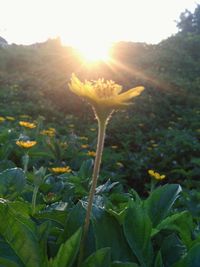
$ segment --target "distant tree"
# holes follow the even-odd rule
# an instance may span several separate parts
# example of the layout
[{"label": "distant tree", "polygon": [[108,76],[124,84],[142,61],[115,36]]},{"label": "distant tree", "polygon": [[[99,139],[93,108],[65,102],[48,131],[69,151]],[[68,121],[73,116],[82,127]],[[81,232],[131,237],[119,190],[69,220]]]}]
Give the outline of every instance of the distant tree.
[{"label": "distant tree", "polygon": [[193,17],[193,28],[195,29],[195,33],[200,34],[200,5],[198,5],[194,12]]},{"label": "distant tree", "polygon": [[4,47],[8,45],[7,41],[2,37],[0,35],[0,47]]},{"label": "distant tree", "polygon": [[190,12],[189,10],[185,10],[185,11],[181,13],[180,18],[180,19],[177,24],[177,26],[182,33],[189,33],[200,34],[200,5],[198,4],[194,12],[195,13]]}]

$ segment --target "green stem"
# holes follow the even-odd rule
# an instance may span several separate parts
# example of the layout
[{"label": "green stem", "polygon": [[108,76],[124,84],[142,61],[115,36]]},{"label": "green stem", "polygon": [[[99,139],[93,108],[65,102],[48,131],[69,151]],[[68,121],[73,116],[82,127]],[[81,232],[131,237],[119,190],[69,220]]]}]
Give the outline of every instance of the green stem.
[{"label": "green stem", "polygon": [[151,184],[150,189],[150,195],[154,190],[157,182],[153,179],[155,178],[151,178],[151,181],[150,186]]},{"label": "green stem", "polygon": [[23,157],[23,166],[24,164],[23,168],[25,173],[27,173],[29,160],[29,156],[28,153],[25,153]]},{"label": "green stem", "polygon": [[78,262],[78,267],[80,266],[82,262],[84,249],[85,245],[85,240],[87,236],[88,230],[89,228],[90,218],[95,191],[99,174],[100,167],[102,155],[104,144],[105,135],[107,120],[98,120],[98,139],[96,153],[95,161],[93,171],[91,188],[90,189],[88,200],[88,204],[86,214],[83,231],[83,234],[81,242],[80,251]]},{"label": "green stem", "polygon": [[40,186],[35,186],[33,191],[32,200],[32,215],[36,214],[35,213],[36,205],[36,200],[39,187]]}]

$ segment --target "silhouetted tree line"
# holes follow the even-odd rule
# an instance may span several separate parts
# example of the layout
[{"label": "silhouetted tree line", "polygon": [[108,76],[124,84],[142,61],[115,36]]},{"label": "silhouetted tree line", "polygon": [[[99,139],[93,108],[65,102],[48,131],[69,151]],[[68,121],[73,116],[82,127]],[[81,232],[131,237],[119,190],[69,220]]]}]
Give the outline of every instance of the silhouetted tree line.
[{"label": "silhouetted tree line", "polygon": [[177,24],[177,26],[182,33],[191,33],[200,34],[200,6],[199,3],[193,13],[188,10],[185,10],[180,16],[180,20]]}]

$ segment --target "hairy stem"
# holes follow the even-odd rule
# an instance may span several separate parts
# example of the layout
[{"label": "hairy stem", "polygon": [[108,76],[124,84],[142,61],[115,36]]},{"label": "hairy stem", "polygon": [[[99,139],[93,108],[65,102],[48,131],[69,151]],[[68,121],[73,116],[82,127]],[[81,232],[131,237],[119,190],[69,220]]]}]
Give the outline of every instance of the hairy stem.
[{"label": "hairy stem", "polygon": [[99,174],[100,167],[102,155],[104,144],[105,135],[106,127],[106,120],[98,120],[98,140],[97,145],[96,154],[93,172],[92,178],[92,182],[90,190],[88,199],[88,203],[85,220],[84,224],[82,240],[81,241],[80,252],[78,262],[78,267],[81,265],[84,251],[85,243],[89,227],[91,213],[94,196],[98,178]]}]

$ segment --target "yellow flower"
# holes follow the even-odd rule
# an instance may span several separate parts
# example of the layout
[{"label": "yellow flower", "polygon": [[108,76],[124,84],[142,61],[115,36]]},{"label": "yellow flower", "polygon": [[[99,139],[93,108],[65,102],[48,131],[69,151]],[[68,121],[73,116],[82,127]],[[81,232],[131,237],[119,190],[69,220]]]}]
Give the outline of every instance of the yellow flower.
[{"label": "yellow flower", "polygon": [[120,162],[116,162],[116,165],[121,168],[125,166]]},{"label": "yellow flower", "polygon": [[93,132],[97,130],[94,128],[90,128],[90,131],[94,131]]},{"label": "yellow flower", "polygon": [[155,175],[154,174],[154,171],[152,170],[148,170],[148,174],[151,176]]},{"label": "yellow flower", "polygon": [[88,137],[83,136],[79,137],[80,140],[84,140],[87,141],[88,139]]},{"label": "yellow flower", "polygon": [[152,147],[156,147],[154,148],[158,147],[158,144],[154,143],[153,142]]},{"label": "yellow flower", "polygon": [[38,143],[35,141],[18,141],[20,140],[16,141],[16,143],[19,147],[24,148],[30,148],[36,145]]},{"label": "yellow flower", "polygon": [[56,130],[53,128],[49,128],[49,129],[41,131],[40,134],[45,135],[52,137],[55,136]]},{"label": "yellow flower", "polygon": [[4,122],[5,120],[5,118],[1,116],[0,117],[0,122]]},{"label": "yellow flower", "polygon": [[68,146],[67,142],[60,142],[60,147],[64,149],[66,149]]},{"label": "yellow flower", "polygon": [[76,126],[73,124],[69,124],[70,129],[71,128],[74,128]]},{"label": "yellow flower", "polygon": [[87,154],[89,156],[95,157],[96,156],[96,152],[92,151],[88,151]]},{"label": "yellow flower", "polygon": [[50,169],[51,171],[58,174],[59,173],[70,173],[72,171],[70,167],[68,166],[64,166],[66,167],[54,167]]},{"label": "yellow flower", "polygon": [[6,119],[10,121],[14,121],[16,119],[14,117],[10,116],[6,116]]},{"label": "yellow flower", "polygon": [[81,149],[82,147],[84,149],[89,147],[89,145],[88,144],[85,144],[81,145]]},{"label": "yellow flower", "polygon": [[30,118],[30,116],[25,114],[19,116],[22,118]]},{"label": "yellow flower", "polygon": [[19,125],[24,127],[29,128],[31,129],[36,128],[36,124],[27,122],[28,121],[19,121]]},{"label": "yellow flower", "polygon": [[114,110],[125,106],[129,104],[130,99],[139,95],[145,89],[142,86],[131,89],[123,93],[119,94],[122,90],[122,87],[111,80],[105,82],[104,79],[99,79],[95,81],[86,81],[83,83],[72,73],[71,83],[69,85],[70,90],[81,97],[82,97],[86,100],[92,105],[95,110],[97,117],[106,120],[112,112]]},{"label": "yellow flower", "polygon": [[143,123],[139,123],[138,126],[140,127],[144,127],[144,124]]},{"label": "yellow flower", "polygon": [[164,175],[160,175],[159,173],[152,170],[148,170],[148,174],[152,177],[157,180],[162,180],[166,178],[166,176]]},{"label": "yellow flower", "polygon": [[119,147],[116,145],[111,146],[112,149],[117,149]]}]

